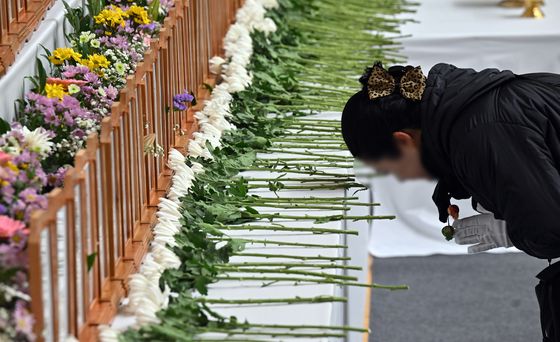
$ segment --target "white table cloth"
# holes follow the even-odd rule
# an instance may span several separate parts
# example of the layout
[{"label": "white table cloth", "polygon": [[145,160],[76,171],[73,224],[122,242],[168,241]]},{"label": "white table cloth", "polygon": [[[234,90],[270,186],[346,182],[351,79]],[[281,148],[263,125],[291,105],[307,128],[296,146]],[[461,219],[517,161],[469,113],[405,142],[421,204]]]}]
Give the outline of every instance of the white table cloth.
[{"label": "white table cloth", "polygon": [[411,36],[402,40],[404,48],[402,52],[408,59],[410,64],[422,66],[426,72],[434,65],[440,62],[450,63],[460,67],[470,67],[477,69],[492,67],[512,70],[516,73],[522,73],[546,71],[560,73],[560,1],[548,0],[543,8],[545,19],[520,18],[523,9],[519,8],[508,9],[497,6],[498,0],[420,0],[416,13],[400,15],[401,17],[413,19],[417,22],[408,22],[401,27],[402,34]]},{"label": "white table cloth", "polygon": [[[422,66],[426,75],[432,66],[440,62],[450,63],[460,67],[469,67],[478,70],[486,68],[510,69],[516,73],[543,72],[560,73],[560,1],[550,0],[543,8],[546,17],[541,20],[519,17],[523,10],[519,8],[509,9],[498,7],[496,0],[421,0],[416,14],[402,14],[401,18],[411,18],[418,22],[405,23],[401,28],[403,34],[412,36],[402,39],[403,47],[402,54],[406,56],[409,64]],[[426,181],[400,183],[391,177],[382,177],[373,182],[375,201],[380,202],[384,205],[375,211],[379,214],[389,213],[397,215],[397,221],[374,223],[369,251],[377,257],[421,256],[435,254],[465,254],[467,248],[444,240],[440,231],[444,224],[439,222],[436,208],[431,199],[435,183]],[[472,208],[469,200],[459,201],[462,217],[477,214]],[[515,247],[506,250],[502,248],[492,252],[516,251]]]}]

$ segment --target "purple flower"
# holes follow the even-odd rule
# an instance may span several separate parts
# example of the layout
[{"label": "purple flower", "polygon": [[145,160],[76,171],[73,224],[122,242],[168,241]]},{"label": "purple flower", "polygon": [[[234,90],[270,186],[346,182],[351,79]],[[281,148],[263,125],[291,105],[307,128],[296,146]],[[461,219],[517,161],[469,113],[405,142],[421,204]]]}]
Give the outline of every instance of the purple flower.
[{"label": "purple flower", "polygon": [[175,110],[179,111],[183,111],[188,109],[188,105],[187,104],[192,102],[194,100],[194,96],[189,93],[185,89],[185,92],[183,93],[178,94],[173,97],[173,105]]},{"label": "purple flower", "polygon": [[62,187],[63,185],[64,178],[69,168],[65,167],[59,167],[54,173],[50,173],[47,177],[48,181],[48,185],[54,188],[55,187]]},{"label": "purple flower", "polygon": [[118,89],[112,86],[107,86],[109,87],[105,88],[105,92],[108,98],[112,100],[114,100],[117,98],[118,94]]},{"label": "purple flower", "polygon": [[34,321],[33,317],[27,308],[27,304],[21,300],[16,301],[16,307],[14,313],[14,319],[15,323],[16,331],[26,336],[31,340],[34,340],[33,327]]}]

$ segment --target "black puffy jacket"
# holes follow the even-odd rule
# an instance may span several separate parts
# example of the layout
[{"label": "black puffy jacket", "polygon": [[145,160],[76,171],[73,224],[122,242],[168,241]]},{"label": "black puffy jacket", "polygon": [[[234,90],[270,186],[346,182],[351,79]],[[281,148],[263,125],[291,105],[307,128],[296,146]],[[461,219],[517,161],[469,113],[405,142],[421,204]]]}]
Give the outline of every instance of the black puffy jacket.
[{"label": "black puffy jacket", "polygon": [[462,199],[472,197],[474,208],[477,202],[495,214],[495,218],[505,220],[509,237],[516,247],[535,257],[546,259],[560,257],[560,75],[545,73],[516,75],[511,72],[488,69],[478,72],[471,69],[463,69],[447,64],[438,64],[430,70],[422,104],[422,160],[425,167],[439,181],[432,197],[438,208],[440,221],[446,222],[450,198]]}]

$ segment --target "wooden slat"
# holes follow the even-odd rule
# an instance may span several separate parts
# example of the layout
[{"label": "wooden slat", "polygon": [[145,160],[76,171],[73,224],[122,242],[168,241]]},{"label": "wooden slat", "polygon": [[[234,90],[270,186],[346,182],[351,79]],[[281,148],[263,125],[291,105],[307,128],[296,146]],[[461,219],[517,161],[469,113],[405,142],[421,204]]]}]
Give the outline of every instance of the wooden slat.
[{"label": "wooden slat", "polygon": [[54,0],[2,0],[0,3],[0,77],[4,74],[9,66],[13,63],[17,54],[23,45],[29,38],[33,31],[35,31],[43,19],[47,9],[53,4]]}]

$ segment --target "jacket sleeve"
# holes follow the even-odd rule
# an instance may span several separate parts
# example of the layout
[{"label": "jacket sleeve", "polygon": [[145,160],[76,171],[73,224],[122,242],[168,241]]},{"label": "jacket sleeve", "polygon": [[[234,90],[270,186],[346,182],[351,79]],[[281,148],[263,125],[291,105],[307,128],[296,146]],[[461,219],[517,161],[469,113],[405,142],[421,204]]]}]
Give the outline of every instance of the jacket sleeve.
[{"label": "jacket sleeve", "polygon": [[455,142],[457,147],[453,159],[453,168],[459,179],[477,200],[497,216],[506,221],[509,236],[515,246],[533,256],[540,258],[560,258],[560,175],[554,165],[550,153],[540,132],[518,124],[492,122],[481,124],[467,133],[461,140]]},{"label": "jacket sleeve", "polygon": [[559,92],[560,90],[560,76],[559,74],[549,73],[528,73],[530,74],[526,74],[520,75],[520,77],[538,81],[541,82],[546,83],[554,87],[558,88]]}]

